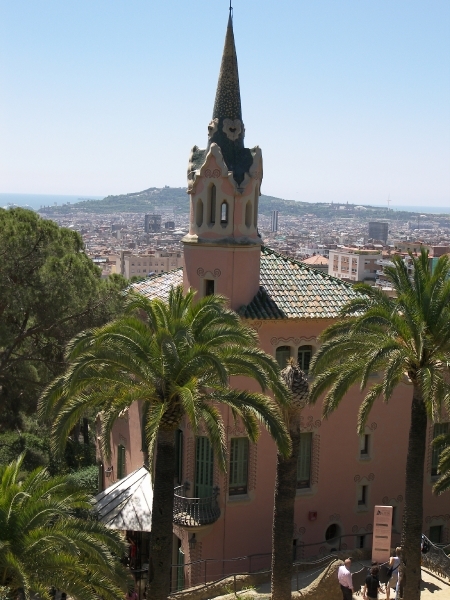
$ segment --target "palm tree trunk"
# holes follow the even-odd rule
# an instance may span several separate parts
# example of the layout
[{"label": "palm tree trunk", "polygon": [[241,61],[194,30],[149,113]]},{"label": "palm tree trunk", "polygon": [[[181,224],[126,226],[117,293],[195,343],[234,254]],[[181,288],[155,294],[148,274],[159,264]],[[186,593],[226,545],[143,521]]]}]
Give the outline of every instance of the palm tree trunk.
[{"label": "palm tree trunk", "polygon": [[292,443],[292,453],[289,459],[283,459],[279,453],[277,457],[277,466],[274,505],[272,545],[272,575],[271,584],[272,600],[291,600],[291,583],[293,571],[293,544],[294,514],[297,480],[297,467],[300,444],[300,429],[298,423],[290,432]]},{"label": "palm tree trunk", "polygon": [[158,434],[154,484],[150,544],[149,587],[147,598],[154,600],[166,600],[170,592],[170,587],[172,556],[173,523],[175,455],[174,432],[160,429]]},{"label": "palm tree trunk", "polygon": [[420,600],[420,595],[421,545],[420,547],[423,519],[423,497],[424,465],[426,442],[427,418],[426,408],[420,391],[417,385],[414,385],[411,413],[411,419],[406,467],[405,509],[403,515],[402,542],[403,558],[405,565],[406,582],[404,588],[404,597],[410,600]]}]

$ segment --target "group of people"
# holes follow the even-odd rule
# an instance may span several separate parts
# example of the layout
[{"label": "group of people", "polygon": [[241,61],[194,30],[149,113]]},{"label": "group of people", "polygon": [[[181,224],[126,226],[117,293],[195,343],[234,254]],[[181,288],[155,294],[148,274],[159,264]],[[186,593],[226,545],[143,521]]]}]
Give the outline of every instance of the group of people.
[{"label": "group of people", "polygon": [[[395,556],[390,557],[388,565],[388,581],[386,584],[386,600],[390,600],[390,592],[391,588],[395,589],[395,600],[397,600],[403,596],[402,591],[401,580],[399,576],[399,572],[401,547],[397,547]],[[364,600],[377,600],[379,592],[383,592],[379,578],[379,566],[377,562],[373,562],[365,581],[363,593]],[[352,600],[352,596],[354,591],[351,571],[350,571],[352,560],[351,558],[347,558],[344,563],[338,570],[338,579],[343,596],[343,600]]]}]

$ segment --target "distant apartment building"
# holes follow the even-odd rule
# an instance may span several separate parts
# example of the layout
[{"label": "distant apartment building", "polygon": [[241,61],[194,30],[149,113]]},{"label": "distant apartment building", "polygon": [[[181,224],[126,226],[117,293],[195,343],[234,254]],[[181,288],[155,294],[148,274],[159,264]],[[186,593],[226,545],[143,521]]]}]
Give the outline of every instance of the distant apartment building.
[{"label": "distant apartment building", "polygon": [[430,246],[426,245],[421,241],[414,241],[409,240],[405,241],[394,241],[393,243],[395,252],[404,253],[406,254],[410,252],[414,254],[420,253],[422,247],[423,248],[429,251],[431,250]]},{"label": "distant apartment building", "polygon": [[278,230],[278,210],[273,210],[271,213],[271,232],[277,232]]},{"label": "distant apartment building", "polygon": [[377,261],[381,256],[380,252],[369,249],[347,248],[344,247],[329,251],[329,257],[328,274],[341,279],[349,281],[361,281],[374,282],[377,274]]},{"label": "distant apartment building", "polygon": [[383,241],[386,245],[388,236],[388,222],[376,221],[369,221],[368,226],[368,235],[369,239]]},{"label": "distant apartment building", "polygon": [[161,226],[162,218],[160,214],[145,214],[145,220],[144,225],[145,233],[157,233],[161,231]]},{"label": "distant apartment building", "polygon": [[[300,245],[299,249],[299,253],[305,255],[311,256],[316,255],[320,255],[325,257],[329,257],[330,246],[322,244],[312,244],[308,245]],[[336,247],[336,244],[333,244],[334,248]]]},{"label": "distant apartment building", "polygon": [[179,251],[157,251],[153,253],[138,255],[123,251],[116,259],[116,272],[120,273],[125,277],[129,279],[133,277],[144,277],[153,274],[159,274],[167,272],[183,266],[183,254]]}]

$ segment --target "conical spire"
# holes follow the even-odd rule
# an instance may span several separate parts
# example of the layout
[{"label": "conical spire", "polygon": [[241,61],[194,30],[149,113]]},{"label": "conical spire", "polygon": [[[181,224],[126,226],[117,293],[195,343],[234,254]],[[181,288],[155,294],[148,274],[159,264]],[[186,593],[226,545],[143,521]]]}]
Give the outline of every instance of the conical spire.
[{"label": "conical spire", "polygon": [[239,184],[243,181],[246,172],[248,172],[253,160],[250,151],[244,148],[245,129],[242,120],[242,116],[238,68],[231,13],[231,7],[228,22],[222,59],[219,77],[213,112],[213,118],[208,127],[208,150],[212,143],[216,143],[220,148],[222,155],[229,170],[233,172],[234,179]]},{"label": "conical spire", "polygon": [[237,59],[234,36],[232,18],[230,10],[220,71],[214,106],[213,113],[213,119],[223,119],[227,118],[233,120],[238,119],[242,120],[241,102]]}]

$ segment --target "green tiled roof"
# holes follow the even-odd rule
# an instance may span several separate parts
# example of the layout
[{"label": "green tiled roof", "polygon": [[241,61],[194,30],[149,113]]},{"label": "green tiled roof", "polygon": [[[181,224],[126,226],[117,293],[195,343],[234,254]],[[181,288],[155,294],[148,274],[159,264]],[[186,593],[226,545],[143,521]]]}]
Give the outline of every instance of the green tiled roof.
[{"label": "green tiled roof", "polygon": [[[238,313],[243,317],[250,319],[326,318],[336,318],[344,304],[356,297],[356,293],[351,285],[263,246],[261,252],[260,277],[260,289],[248,306],[242,306]],[[183,268],[175,270],[155,276],[130,286],[136,291],[151,299],[156,298],[166,300],[172,286],[176,286],[183,283]]]},{"label": "green tiled roof", "polygon": [[241,308],[239,312],[244,318],[259,319],[316,318],[335,318],[344,304],[356,297],[356,293],[351,285],[263,246],[261,254],[260,289],[250,304]]}]

